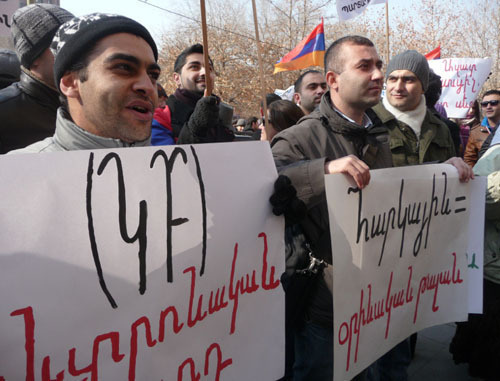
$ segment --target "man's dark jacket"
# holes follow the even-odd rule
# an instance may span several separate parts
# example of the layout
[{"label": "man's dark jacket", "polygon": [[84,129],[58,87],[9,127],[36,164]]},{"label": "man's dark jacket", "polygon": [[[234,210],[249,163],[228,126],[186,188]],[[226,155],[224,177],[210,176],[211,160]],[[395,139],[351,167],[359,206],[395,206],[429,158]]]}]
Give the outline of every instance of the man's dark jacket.
[{"label": "man's dark jacket", "polygon": [[[274,159],[280,174],[288,176],[296,189],[298,198],[306,204],[308,212],[306,218],[301,224],[316,257],[332,265],[332,246],[329,227],[329,221],[324,182],[324,165],[328,161],[350,155],[354,155],[362,160],[372,169],[392,167],[392,159],[389,143],[389,135],[387,129],[371,109],[366,112],[374,125],[366,128],[351,122],[339,115],[332,107],[329,91],[323,95],[319,108],[309,115],[302,118],[297,125],[283,131],[274,137],[271,144]],[[331,329],[333,320],[333,300],[327,272],[325,276],[319,278],[311,294],[306,313],[306,319]]]},{"label": "man's dark jacket", "polygon": [[54,134],[57,109],[60,105],[58,92],[27,73],[23,71],[20,76],[20,81],[15,83],[0,91],[0,154],[3,154],[11,150],[21,148],[43,139]]}]

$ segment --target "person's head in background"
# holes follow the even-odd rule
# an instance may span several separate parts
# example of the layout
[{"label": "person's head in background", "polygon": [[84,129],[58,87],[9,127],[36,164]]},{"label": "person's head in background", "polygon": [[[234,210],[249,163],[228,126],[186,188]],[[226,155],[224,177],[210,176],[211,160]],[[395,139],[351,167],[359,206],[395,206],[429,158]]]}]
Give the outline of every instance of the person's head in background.
[{"label": "person's head in background", "polygon": [[277,133],[297,124],[298,120],[304,116],[304,113],[299,106],[292,102],[287,100],[278,100],[271,103],[268,108],[268,117],[266,122],[258,127],[262,130],[261,139],[263,141],[271,141],[272,139]]},{"label": "person's head in background", "polygon": [[160,83],[157,83],[158,102],[158,106],[159,108],[163,108],[166,106],[166,102],[168,97],[166,92],[162,86],[161,87]]},{"label": "person's head in background", "polygon": [[[267,94],[266,95],[266,100],[267,108],[269,108],[270,104],[278,100],[281,100],[282,98],[276,94],[274,93],[269,93]],[[264,107],[262,99],[260,102],[260,117],[262,118],[264,115]]]}]

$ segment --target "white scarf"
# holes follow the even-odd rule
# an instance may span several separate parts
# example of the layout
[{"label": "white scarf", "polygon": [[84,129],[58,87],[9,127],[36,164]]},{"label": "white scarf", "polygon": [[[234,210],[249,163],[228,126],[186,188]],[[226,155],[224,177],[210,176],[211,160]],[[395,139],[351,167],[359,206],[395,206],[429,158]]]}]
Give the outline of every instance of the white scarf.
[{"label": "white scarf", "polygon": [[394,115],[396,119],[410,126],[415,133],[418,139],[420,137],[420,133],[422,124],[426,114],[427,109],[424,95],[421,96],[421,100],[418,106],[414,110],[408,111],[401,111],[391,105],[387,99],[387,92],[383,99],[383,105],[390,113]]}]

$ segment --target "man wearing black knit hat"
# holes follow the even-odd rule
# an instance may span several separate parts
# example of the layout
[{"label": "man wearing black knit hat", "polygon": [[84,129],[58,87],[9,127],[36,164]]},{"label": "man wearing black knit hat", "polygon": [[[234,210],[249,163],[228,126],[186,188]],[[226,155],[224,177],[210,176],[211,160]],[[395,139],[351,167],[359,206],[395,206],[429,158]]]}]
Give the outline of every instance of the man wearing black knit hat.
[{"label": "man wearing black knit hat", "polygon": [[5,153],[13,149],[20,148],[51,135],[54,133],[57,107],[60,105],[58,92],[55,86],[53,71],[54,58],[49,46],[59,26],[73,17],[71,13],[57,6],[48,4],[34,4],[18,9],[14,14],[12,20],[11,35],[21,66],[20,80],[0,91],[0,117],[2,122],[0,126],[0,153]]},{"label": "man wearing black knit hat", "polygon": [[138,22],[122,16],[96,13],[89,15],[75,18],[62,25],[54,37],[51,47],[55,57],[54,74],[57,86],[64,100],[57,113],[56,130],[54,136],[33,144],[15,153],[60,151],[149,145],[153,113],[158,101],[156,81],[160,73],[160,68],[157,63],[158,53],[154,41],[148,31]]}]

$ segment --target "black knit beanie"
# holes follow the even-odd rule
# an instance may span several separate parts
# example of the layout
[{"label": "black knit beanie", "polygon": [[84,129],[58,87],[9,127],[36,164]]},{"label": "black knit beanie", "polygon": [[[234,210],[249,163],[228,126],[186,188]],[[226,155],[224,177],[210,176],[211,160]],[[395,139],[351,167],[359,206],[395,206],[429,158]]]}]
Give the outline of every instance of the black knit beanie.
[{"label": "black knit beanie", "polygon": [[33,4],[17,9],[13,15],[11,29],[11,35],[15,48],[17,54],[22,65],[29,69],[34,60],[40,56],[50,45],[56,31],[62,24],[74,17],[71,13],[55,5],[47,4]]},{"label": "black knit beanie", "polygon": [[54,72],[54,76],[59,90],[60,80],[64,74],[74,63],[78,59],[96,44],[101,39],[112,34],[123,33],[129,33],[141,37],[151,46],[156,61],[158,58],[158,52],[155,42],[146,28],[137,22],[129,18],[119,15],[99,13],[95,13],[74,18],[62,25],[57,32],[51,44],[51,49],[55,57]]}]

